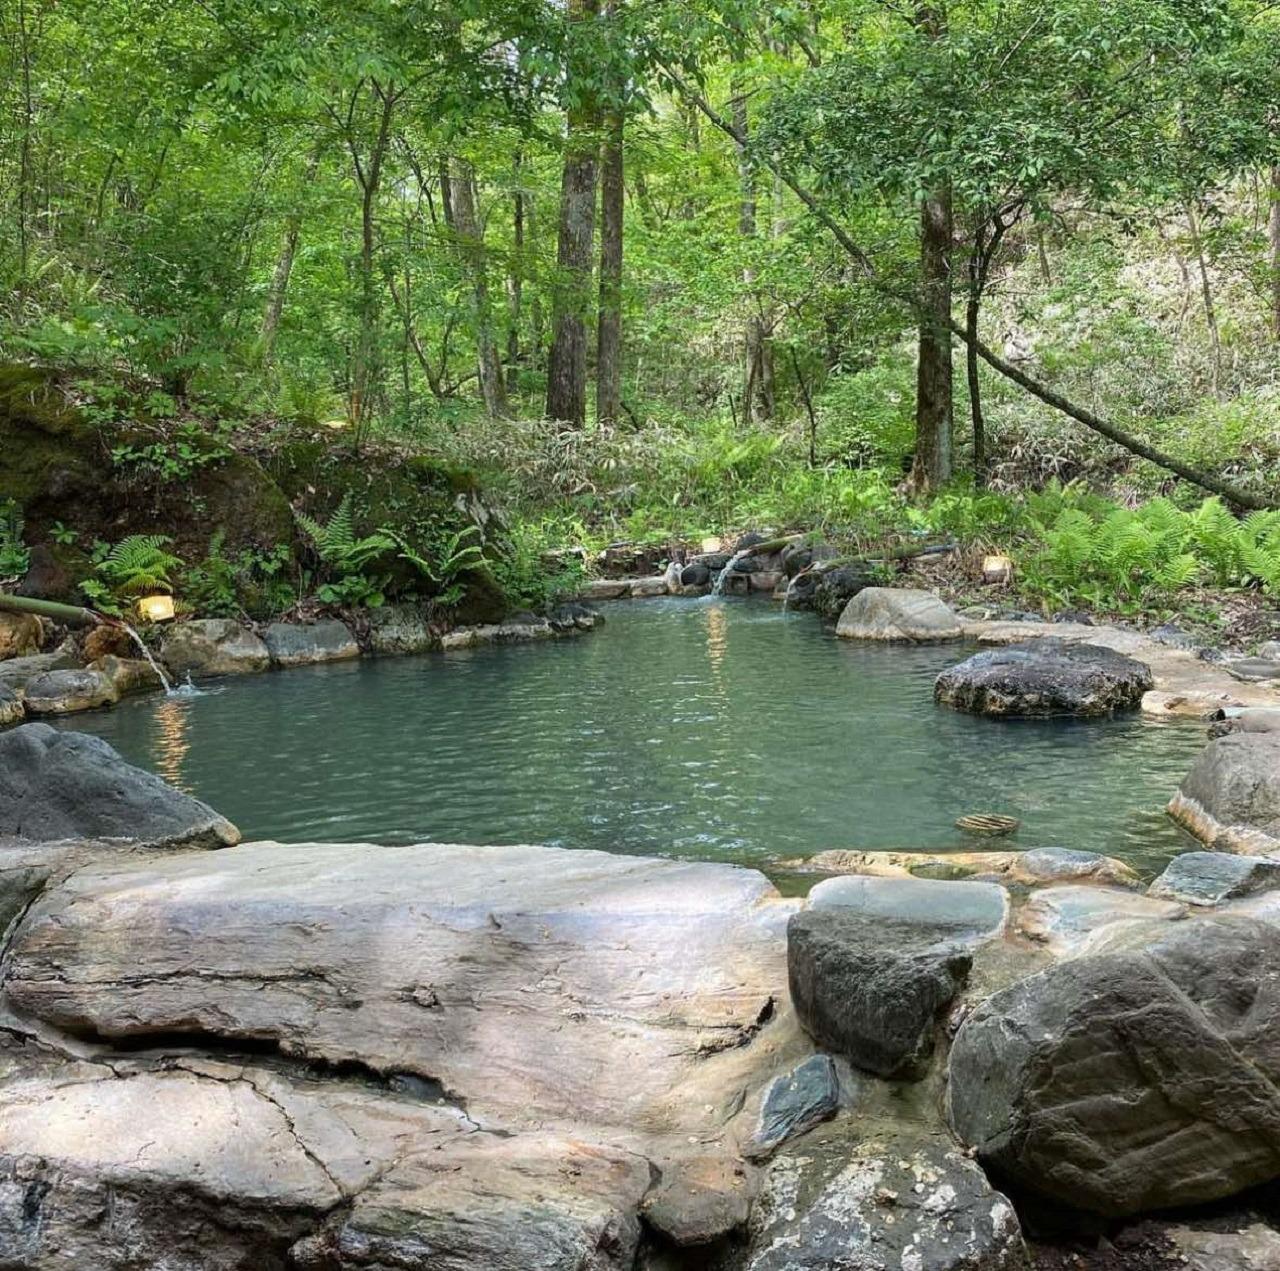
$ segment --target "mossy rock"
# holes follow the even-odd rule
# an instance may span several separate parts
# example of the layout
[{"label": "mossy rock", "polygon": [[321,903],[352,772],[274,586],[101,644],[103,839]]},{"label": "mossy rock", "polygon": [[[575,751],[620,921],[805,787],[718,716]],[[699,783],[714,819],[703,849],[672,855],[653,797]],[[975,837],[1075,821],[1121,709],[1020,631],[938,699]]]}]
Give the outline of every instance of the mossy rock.
[{"label": "mossy rock", "polygon": [[954,863],[939,861],[930,861],[909,867],[909,873],[916,878],[940,881],[958,881],[973,877],[978,872],[973,868]]}]

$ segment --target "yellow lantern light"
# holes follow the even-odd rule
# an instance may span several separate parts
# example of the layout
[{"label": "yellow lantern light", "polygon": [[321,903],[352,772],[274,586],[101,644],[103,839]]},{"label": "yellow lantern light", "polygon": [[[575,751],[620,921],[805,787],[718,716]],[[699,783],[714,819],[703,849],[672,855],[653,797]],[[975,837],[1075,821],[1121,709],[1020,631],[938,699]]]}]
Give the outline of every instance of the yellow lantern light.
[{"label": "yellow lantern light", "polygon": [[714,553],[722,551],[723,546],[722,541],[719,537],[705,537],[701,542],[701,551],[704,553]]},{"label": "yellow lantern light", "polygon": [[175,615],[174,601],[172,595],[156,594],[143,597],[138,600],[136,607],[140,617],[146,621],[155,622],[162,622],[172,620]]}]

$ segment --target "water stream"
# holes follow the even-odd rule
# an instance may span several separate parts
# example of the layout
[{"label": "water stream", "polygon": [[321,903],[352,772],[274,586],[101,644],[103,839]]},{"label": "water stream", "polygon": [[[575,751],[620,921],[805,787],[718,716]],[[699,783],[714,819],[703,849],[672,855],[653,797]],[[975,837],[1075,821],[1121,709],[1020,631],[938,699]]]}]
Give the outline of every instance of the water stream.
[{"label": "water stream", "polygon": [[[132,698],[109,712],[80,714],[58,726],[98,733],[135,761],[205,799],[254,838],[388,842],[535,842],[764,864],[829,848],[942,849],[1058,845],[1105,851],[1152,871],[1190,843],[1161,812],[1204,740],[1204,727],[1142,720],[1001,722],[970,717],[935,706],[931,690],[935,674],[967,653],[961,646],[901,648],[838,641],[808,613],[783,614],[765,601],[708,597],[701,600],[654,599],[605,605],[606,626],[580,639],[399,659],[371,660],[222,680],[210,693]],[[1023,822],[1012,840],[974,839],[953,826],[961,814],[1007,812]]]},{"label": "water stream", "polygon": [[166,695],[172,694],[174,690],[172,685],[165,673],[138,632],[128,623],[120,622],[122,627],[141,652],[144,658],[154,672],[158,677]]}]

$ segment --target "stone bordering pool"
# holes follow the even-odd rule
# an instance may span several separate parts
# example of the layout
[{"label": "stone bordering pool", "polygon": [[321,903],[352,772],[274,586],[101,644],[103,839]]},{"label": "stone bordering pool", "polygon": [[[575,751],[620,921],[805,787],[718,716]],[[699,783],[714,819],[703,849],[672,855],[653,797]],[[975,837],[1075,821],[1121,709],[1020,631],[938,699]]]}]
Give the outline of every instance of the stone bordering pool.
[{"label": "stone bordering pool", "polygon": [[[405,656],[575,637],[593,630],[603,622],[602,616],[586,605],[568,602],[543,615],[521,613],[499,623],[451,627],[429,617],[423,607],[394,604],[357,615],[350,622],[336,617],[252,625],[229,619],[185,619],[166,629],[155,655],[162,668],[176,683],[347,661],[362,657]],[[29,718],[54,717],[114,706],[125,697],[162,688],[157,668],[141,658],[124,655],[130,647],[124,633],[102,626],[79,649],[71,639],[52,652],[40,653],[40,640],[0,645],[23,651],[0,660],[0,728]],[[14,615],[0,613],[0,637]],[[97,652],[97,644],[121,652]]]},{"label": "stone bordering pool", "polygon": [[[1280,1171],[1280,1061],[1270,1044],[1274,994],[1224,994],[1227,984],[1265,982],[1280,955],[1280,891],[1263,888],[1194,908],[1102,884],[1098,863],[1069,858],[1020,871],[1032,886],[865,876],[822,883],[805,902],[783,899],[756,870],[555,848],[252,843],[210,851],[173,850],[185,816],[197,843],[212,813],[178,797],[123,836],[113,791],[156,782],[124,764],[97,782],[108,747],[78,752],[87,790],[77,823],[31,815],[56,789],[26,791],[26,824],[67,841],[0,840],[4,978],[0,986],[0,1262],[33,1271],[128,1266],[183,1271],[351,1271],[480,1267],[496,1271],[656,1271],[676,1265],[731,1271],[796,1271],[848,1264],[874,1271],[1016,1271],[1027,1264],[1016,1212],[981,1165],[1057,1203],[1111,1215],[1225,1198]],[[1220,1213],[1180,1216],[1179,1240],[1230,1241]],[[850,1015],[836,986],[853,973],[867,1008]],[[1242,1238],[1276,1240],[1241,1215]],[[1053,1128],[1069,1113],[1079,1133],[1064,1140]],[[1143,1132],[1108,1111],[1118,1099]]]}]

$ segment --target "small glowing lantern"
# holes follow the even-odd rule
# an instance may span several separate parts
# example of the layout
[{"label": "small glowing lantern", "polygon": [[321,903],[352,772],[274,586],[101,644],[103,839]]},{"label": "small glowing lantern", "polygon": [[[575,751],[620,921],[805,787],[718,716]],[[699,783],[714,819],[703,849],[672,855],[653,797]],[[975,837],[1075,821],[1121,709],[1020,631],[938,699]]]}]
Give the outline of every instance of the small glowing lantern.
[{"label": "small glowing lantern", "polygon": [[723,546],[721,538],[715,536],[704,538],[701,543],[701,550],[705,553],[716,553],[721,551]]},{"label": "small glowing lantern", "polygon": [[1013,569],[1013,562],[1009,557],[1002,555],[990,555],[984,557],[982,570],[983,582],[988,583],[1004,583],[1010,580]]},{"label": "small glowing lantern", "polygon": [[162,622],[172,620],[175,615],[174,601],[172,595],[157,594],[143,597],[139,599],[136,606],[140,617],[147,621],[154,622]]}]

